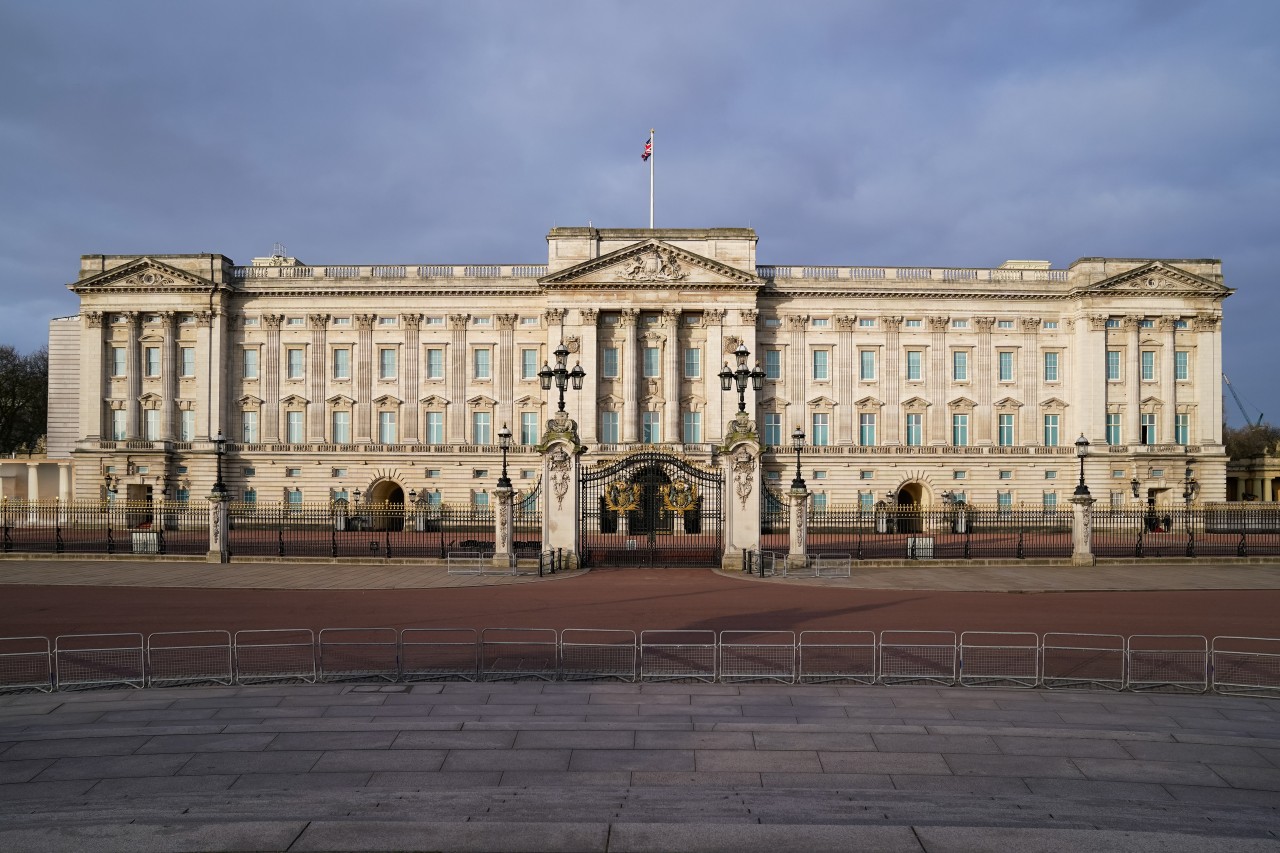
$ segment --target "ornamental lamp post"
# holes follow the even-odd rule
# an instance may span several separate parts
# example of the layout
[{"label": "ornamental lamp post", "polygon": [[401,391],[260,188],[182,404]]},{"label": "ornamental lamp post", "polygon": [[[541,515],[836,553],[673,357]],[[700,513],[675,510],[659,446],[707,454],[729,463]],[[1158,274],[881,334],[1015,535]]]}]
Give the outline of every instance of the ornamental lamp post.
[{"label": "ornamental lamp post", "polygon": [[571,383],[573,390],[581,390],[583,386],[583,380],[586,374],[580,363],[576,363],[572,370],[567,369],[567,358],[570,353],[565,344],[561,342],[554,352],[556,365],[554,369],[547,362],[538,373],[541,386],[544,391],[550,390],[554,381],[559,393],[558,412],[565,412],[565,392]]},{"label": "ornamental lamp post", "polygon": [[1079,460],[1079,482],[1074,492],[1075,497],[1090,497],[1090,492],[1085,482],[1084,475],[1084,465],[1085,457],[1088,455],[1090,444],[1082,432],[1074,443],[1076,454]]},{"label": "ornamental lamp post", "polygon": [[501,475],[497,482],[498,489],[511,489],[512,485],[508,476],[507,455],[512,443],[512,433],[505,422],[498,434],[499,441],[502,454],[502,464]]},{"label": "ornamental lamp post", "polygon": [[1141,484],[1137,477],[1136,470],[1135,473],[1129,484],[1131,488],[1132,497],[1135,499],[1139,498],[1140,488]]},{"label": "ornamental lamp post", "polygon": [[792,491],[801,491],[806,490],[807,486],[801,474],[801,451],[804,446],[805,438],[804,432],[797,426],[793,432],[791,437],[796,456],[796,475],[792,482],[791,487]]},{"label": "ornamental lamp post", "polygon": [[221,500],[225,500],[228,490],[223,478],[223,459],[225,452],[226,439],[224,437],[220,429],[213,441],[215,449],[216,461],[216,479],[213,488],[213,492]]},{"label": "ornamental lamp post", "polygon": [[749,383],[754,391],[758,392],[762,390],[765,373],[757,364],[753,369],[747,367],[747,362],[750,352],[744,343],[740,343],[733,353],[737,362],[737,370],[731,370],[727,362],[718,376],[721,381],[722,391],[727,392],[733,390],[735,382],[739,397],[738,410],[740,414],[746,412],[745,393]]}]

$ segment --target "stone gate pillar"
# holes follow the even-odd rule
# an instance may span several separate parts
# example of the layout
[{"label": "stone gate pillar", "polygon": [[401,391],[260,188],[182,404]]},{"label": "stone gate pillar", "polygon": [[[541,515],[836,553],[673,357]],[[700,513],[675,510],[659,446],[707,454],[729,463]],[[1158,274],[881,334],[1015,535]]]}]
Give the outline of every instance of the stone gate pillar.
[{"label": "stone gate pillar", "polygon": [[581,455],[586,449],[579,440],[576,422],[569,418],[566,412],[558,412],[547,424],[547,428],[537,449],[542,454],[543,464],[542,478],[544,495],[542,550],[562,549],[571,555],[570,566],[578,565],[578,550],[577,531],[582,519],[580,495]]},{"label": "stone gate pillar", "polygon": [[495,510],[495,546],[492,564],[495,568],[511,567],[515,565],[513,545],[514,503],[514,490],[509,486],[495,488],[497,503]]},{"label": "stone gate pillar", "polygon": [[213,492],[208,497],[210,504],[209,529],[209,550],[207,556],[207,561],[212,562],[225,563],[229,562],[229,557],[227,536],[229,525],[229,511],[228,492]]},{"label": "stone gate pillar", "polygon": [[1092,551],[1091,540],[1093,517],[1093,506],[1097,501],[1089,495],[1076,495],[1070,499],[1073,505],[1072,540],[1073,549],[1072,556],[1072,565],[1096,565],[1096,560]]},{"label": "stone gate pillar", "polygon": [[722,569],[742,569],[742,556],[745,551],[759,551],[761,539],[760,507],[761,493],[760,445],[754,425],[744,413],[740,413],[727,424],[727,437],[721,448],[720,460],[724,479],[724,519]]},{"label": "stone gate pillar", "polygon": [[809,506],[811,493],[805,488],[792,488],[788,493],[791,505],[790,522],[790,545],[786,563],[789,568],[802,568],[807,565],[807,541]]}]

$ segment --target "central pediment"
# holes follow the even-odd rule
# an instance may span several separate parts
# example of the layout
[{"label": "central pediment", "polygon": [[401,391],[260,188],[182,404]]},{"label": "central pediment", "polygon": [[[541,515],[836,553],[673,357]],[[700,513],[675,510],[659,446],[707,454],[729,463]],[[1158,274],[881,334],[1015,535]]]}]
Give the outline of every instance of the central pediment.
[{"label": "central pediment", "polygon": [[657,239],[649,239],[577,264],[540,279],[540,284],[549,289],[644,289],[677,287],[681,289],[755,289],[763,286],[763,281],[753,274]]}]

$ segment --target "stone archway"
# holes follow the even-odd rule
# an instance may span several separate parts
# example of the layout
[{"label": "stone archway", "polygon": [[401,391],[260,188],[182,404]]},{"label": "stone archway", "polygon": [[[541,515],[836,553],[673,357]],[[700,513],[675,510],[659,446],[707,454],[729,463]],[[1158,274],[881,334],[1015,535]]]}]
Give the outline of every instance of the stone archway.
[{"label": "stone archway", "polygon": [[926,495],[926,487],[922,482],[912,481],[900,485],[897,490],[897,530],[901,533],[918,533],[922,531],[922,524],[921,511]]},{"label": "stone archway", "polygon": [[374,530],[403,530],[404,518],[405,493],[401,485],[391,480],[380,480],[370,486],[367,499],[373,510],[371,522]]}]

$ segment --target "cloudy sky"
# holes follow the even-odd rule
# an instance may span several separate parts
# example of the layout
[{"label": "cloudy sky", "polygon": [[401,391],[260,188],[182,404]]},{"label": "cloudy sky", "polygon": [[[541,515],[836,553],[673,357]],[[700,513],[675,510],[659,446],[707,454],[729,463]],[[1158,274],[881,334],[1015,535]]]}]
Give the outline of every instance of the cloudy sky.
[{"label": "cloudy sky", "polygon": [[644,226],[649,176],[639,157],[649,127],[657,127],[657,225],[756,227],[761,263],[993,267],[1008,258],[1047,258],[1060,267],[1081,256],[1222,258],[1227,283],[1240,291],[1225,303],[1225,369],[1253,408],[1280,422],[1280,381],[1274,376],[1280,295],[1268,271],[1280,221],[1280,6],[1276,0],[969,0],[498,2],[221,0],[207,3],[0,0],[0,341],[28,352],[43,343],[48,318],[76,311],[68,290],[82,253],[221,252],[243,263],[280,243],[308,263],[541,262],[552,225]]}]

